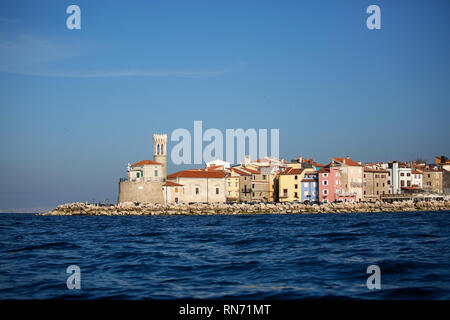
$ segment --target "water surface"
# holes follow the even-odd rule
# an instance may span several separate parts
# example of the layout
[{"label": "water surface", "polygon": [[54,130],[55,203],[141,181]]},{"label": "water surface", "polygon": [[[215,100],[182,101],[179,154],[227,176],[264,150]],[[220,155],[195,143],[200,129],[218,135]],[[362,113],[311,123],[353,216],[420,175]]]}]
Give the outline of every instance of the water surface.
[{"label": "water surface", "polygon": [[[57,298],[96,299],[100,298],[133,299],[213,298],[248,299],[356,298],[361,299],[450,299],[450,293],[450,212],[418,212],[414,213],[373,213],[289,215],[177,216],[113,217],[78,216],[38,216],[30,214],[0,214],[0,299],[40,299]],[[81,290],[68,290],[66,284],[67,277],[66,268],[73,263],[81,268]],[[366,268],[373,263],[381,268],[381,290],[368,290]]]}]

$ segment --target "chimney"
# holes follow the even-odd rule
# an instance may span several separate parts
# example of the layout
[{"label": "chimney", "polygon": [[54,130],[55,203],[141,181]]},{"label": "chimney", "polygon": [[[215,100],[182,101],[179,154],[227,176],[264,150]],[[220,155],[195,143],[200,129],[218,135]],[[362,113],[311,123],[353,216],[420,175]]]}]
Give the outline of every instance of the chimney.
[{"label": "chimney", "polygon": [[251,159],[250,161],[250,155],[245,155],[245,157],[244,161],[245,165],[251,164],[250,163]]}]

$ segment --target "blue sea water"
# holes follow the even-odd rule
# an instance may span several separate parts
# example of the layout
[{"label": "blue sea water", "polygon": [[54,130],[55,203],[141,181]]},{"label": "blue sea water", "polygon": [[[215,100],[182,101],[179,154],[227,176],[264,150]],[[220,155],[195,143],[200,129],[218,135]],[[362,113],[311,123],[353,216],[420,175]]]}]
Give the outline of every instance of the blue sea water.
[{"label": "blue sea water", "polygon": [[[103,217],[87,216],[38,216],[30,214],[0,214],[0,299],[144,299],[204,298],[209,299],[293,299],[314,298],[401,299],[450,299],[450,212],[417,212],[413,213],[383,213],[283,215],[188,216]],[[366,285],[367,276],[366,270],[369,265],[378,265],[381,270],[381,290],[369,290]],[[67,267],[74,264],[81,268],[81,290],[67,290]]]}]

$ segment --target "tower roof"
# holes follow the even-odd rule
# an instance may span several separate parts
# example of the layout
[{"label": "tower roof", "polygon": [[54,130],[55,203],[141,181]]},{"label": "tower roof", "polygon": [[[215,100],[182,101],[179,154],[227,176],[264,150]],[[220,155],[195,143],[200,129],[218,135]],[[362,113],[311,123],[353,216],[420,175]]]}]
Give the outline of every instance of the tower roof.
[{"label": "tower roof", "polygon": [[144,160],[139,162],[138,162],[131,165],[131,167],[137,166],[152,165],[162,165],[161,163],[150,160]]}]

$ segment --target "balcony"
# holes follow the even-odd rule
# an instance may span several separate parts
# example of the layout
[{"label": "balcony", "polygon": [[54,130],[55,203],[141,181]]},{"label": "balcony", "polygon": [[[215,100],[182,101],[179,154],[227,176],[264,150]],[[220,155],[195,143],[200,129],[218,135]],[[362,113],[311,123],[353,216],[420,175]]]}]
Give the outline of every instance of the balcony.
[{"label": "balcony", "polygon": [[336,195],[342,197],[352,197],[358,195],[354,192],[347,192],[340,190],[336,192]]}]

